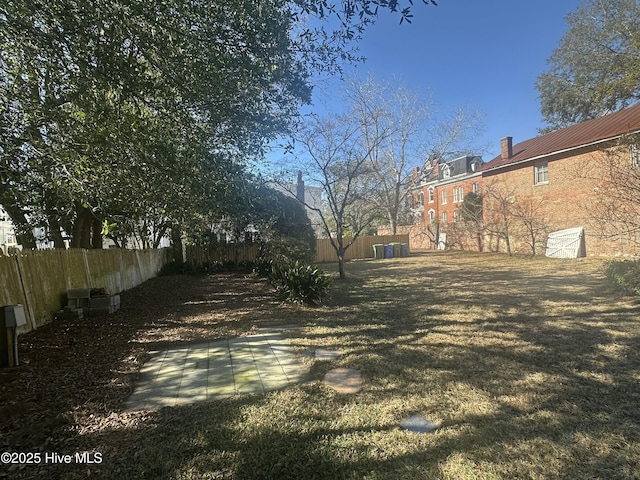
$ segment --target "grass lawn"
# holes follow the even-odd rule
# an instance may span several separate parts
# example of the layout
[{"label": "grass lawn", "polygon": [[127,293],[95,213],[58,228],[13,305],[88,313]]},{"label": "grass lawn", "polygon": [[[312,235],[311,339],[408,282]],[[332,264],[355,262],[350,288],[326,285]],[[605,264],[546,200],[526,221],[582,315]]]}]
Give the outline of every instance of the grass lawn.
[{"label": "grass lawn", "polygon": [[[63,453],[89,449],[102,453],[103,464],[47,471],[49,475],[63,470],[66,478],[89,478],[262,479],[625,479],[640,478],[640,325],[637,300],[612,296],[605,287],[599,259],[566,260],[465,253],[430,253],[401,259],[351,262],[347,265],[348,280],[335,280],[330,301],[322,307],[283,306],[265,299],[243,297],[242,283],[229,283],[227,296],[239,295],[251,308],[239,304],[220,318],[181,311],[205,303],[208,310],[220,308],[203,286],[216,282],[216,276],[195,278],[201,287],[193,299],[185,295],[170,312],[176,325],[166,343],[181,341],[180,318],[200,318],[191,324],[190,338],[219,338],[265,325],[299,325],[304,328],[286,333],[299,351],[321,347],[341,351],[341,357],[328,363],[304,359],[310,366],[312,381],[286,390],[134,414],[119,411],[116,404],[63,427],[74,430]],[[338,367],[359,368],[366,382],[357,394],[338,394],[319,382],[329,369]],[[121,343],[122,357],[131,358],[134,351],[162,344],[158,324],[149,324]],[[400,429],[399,421],[417,413],[439,426],[433,433],[417,434]],[[124,378],[115,365],[111,367],[112,378]],[[228,323],[235,312],[240,320],[232,329]]]}]

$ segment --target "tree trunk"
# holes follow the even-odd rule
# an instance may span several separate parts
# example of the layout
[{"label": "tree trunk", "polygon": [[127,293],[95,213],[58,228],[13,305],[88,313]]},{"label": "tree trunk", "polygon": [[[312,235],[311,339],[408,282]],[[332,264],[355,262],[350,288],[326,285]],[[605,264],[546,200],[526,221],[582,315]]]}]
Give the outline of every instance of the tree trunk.
[{"label": "tree trunk", "polygon": [[173,258],[176,263],[184,263],[183,248],[182,238],[181,231],[178,227],[174,226],[171,229],[171,236],[173,252]]},{"label": "tree trunk", "polygon": [[91,221],[91,247],[94,249],[103,249],[102,221],[96,216],[92,216]]},{"label": "tree trunk", "polygon": [[46,213],[48,228],[48,235],[53,242],[55,249],[65,249],[66,247],[62,236],[60,220],[57,212],[54,194],[50,189],[44,189],[44,197],[46,209]]},{"label": "tree trunk", "polygon": [[340,253],[338,254],[339,274],[339,278],[342,279],[346,279],[344,253]]},{"label": "tree trunk", "polygon": [[91,249],[91,228],[93,217],[90,211],[87,207],[83,206],[81,202],[77,201],[75,202],[76,214],[76,219],[73,228],[72,239],[70,247],[73,248],[78,248]]},{"label": "tree trunk", "polygon": [[395,219],[391,219],[390,226],[392,235],[396,235],[397,233],[397,216]]},{"label": "tree trunk", "polygon": [[53,242],[55,249],[64,249],[66,248],[63,237],[61,231],[60,224],[56,215],[54,214],[47,214],[47,218],[49,230],[48,234]]},{"label": "tree trunk", "polygon": [[481,252],[483,251],[482,237],[482,233],[483,232],[479,231],[477,233],[477,239],[478,251]]}]

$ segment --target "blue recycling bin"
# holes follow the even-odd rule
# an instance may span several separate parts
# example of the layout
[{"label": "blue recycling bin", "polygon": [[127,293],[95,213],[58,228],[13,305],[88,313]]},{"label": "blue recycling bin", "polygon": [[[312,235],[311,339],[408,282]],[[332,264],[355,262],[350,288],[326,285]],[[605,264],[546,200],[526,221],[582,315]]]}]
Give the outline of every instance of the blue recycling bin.
[{"label": "blue recycling bin", "polygon": [[384,258],[387,259],[393,258],[393,252],[394,254],[393,245],[389,244],[388,244],[384,244]]}]

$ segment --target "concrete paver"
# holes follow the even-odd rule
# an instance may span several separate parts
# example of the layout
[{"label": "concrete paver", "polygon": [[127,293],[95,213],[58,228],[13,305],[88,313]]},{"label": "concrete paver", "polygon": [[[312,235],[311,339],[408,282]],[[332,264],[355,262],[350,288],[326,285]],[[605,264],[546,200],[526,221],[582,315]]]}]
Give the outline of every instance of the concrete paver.
[{"label": "concrete paver", "polygon": [[213,399],[237,394],[260,393],[281,388],[301,382],[306,379],[308,371],[298,360],[293,350],[283,337],[274,332],[240,338],[196,344],[160,352],[153,352],[151,358],[141,370],[140,378],[134,391],[125,403],[125,408],[129,410],[153,409]]}]

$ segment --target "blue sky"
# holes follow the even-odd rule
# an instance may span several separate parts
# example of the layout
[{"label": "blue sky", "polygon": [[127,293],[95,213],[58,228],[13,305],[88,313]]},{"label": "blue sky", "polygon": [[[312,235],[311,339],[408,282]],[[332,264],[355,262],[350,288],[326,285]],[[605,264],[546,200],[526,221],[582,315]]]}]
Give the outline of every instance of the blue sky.
[{"label": "blue sky", "polygon": [[376,24],[368,29],[359,43],[360,53],[368,59],[365,63],[347,69],[347,74],[354,69],[359,75],[371,73],[382,80],[398,76],[408,88],[431,95],[440,110],[448,113],[458,105],[465,105],[485,113],[485,134],[476,141],[485,161],[490,160],[500,152],[500,138],[511,135],[515,143],[537,136],[537,129],[544,126],[539,108],[538,93],[534,85],[539,74],[547,69],[547,60],[567,29],[564,17],[582,2],[578,0],[539,0],[533,1],[483,0],[438,0],[438,6],[424,6],[420,0],[415,0],[413,23],[399,25],[399,17],[386,13],[380,16]]}]

